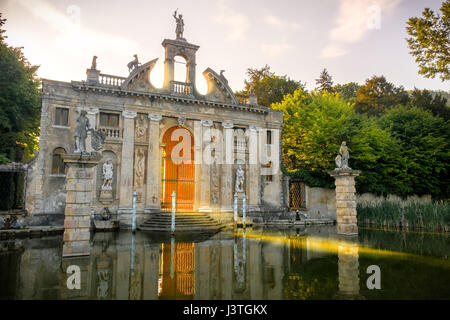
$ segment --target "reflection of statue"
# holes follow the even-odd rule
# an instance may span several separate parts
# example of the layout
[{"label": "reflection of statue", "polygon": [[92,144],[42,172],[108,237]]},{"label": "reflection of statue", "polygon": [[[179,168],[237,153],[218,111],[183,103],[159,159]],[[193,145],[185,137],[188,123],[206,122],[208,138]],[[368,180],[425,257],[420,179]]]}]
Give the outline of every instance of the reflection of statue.
[{"label": "reflection of statue", "polygon": [[103,169],[103,181],[102,190],[112,190],[113,170],[113,165],[111,160],[107,160],[107,162],[103,164],[102,171]]},{"label": "reflection of statue", "polygon": [[350,157],[349,154],[347,146],[345,141],[343,141],[340,148],[339,153],[335,160],[337,168],[335,168],[339,170],[344,169],[351,170],[351,169],[348,165],[348,161]]},{"label": "reflection of statue", "polygon": [[97,56],[93,56],[91,67],[91,69],[96,70],[97,66],[96,59],[97,61]]},{"label": "reflection of statue", "polygon": [[180,13],[177,19],[177,10],[174,12],[173,17],[175,18],[176,22],[176,39],[179,40],[184,40],[183,36],[184,28],[184,22]]},{"label": "reflection of statue", "polygon": [[86,154],[86,145],[85,140],[86,142],[87,133],[89,129],[89,121],[86,115],[88,113],[84,110],[82,110],[80,115],[77,119],[76,121],[77,123],[74,134],[75,140],[75,149],[74,153],[77,153]]},{"label": "reflection of statue", "polygon": [[127,64],[127,66],[129,70],[129,72],[130,72],[139,67],[140,65],[137,55],[135,53],[134,57],[135,59]]},{"label": "reflection of statue", "polygon": [[109,271],[107,270],[99,270],[98,273],[99,284],[97,288],[97,297],[99,298],[106,299],[107,297],[108,290],[109,286],[108,284],[109,278]]},{"label": "reflection of statue", "polygon": [[245,173],[243,169],[242,165],[239,165],[237,170],[236,172],[236,176],[235,191],[238,192],[244,192],[244,187]]}]

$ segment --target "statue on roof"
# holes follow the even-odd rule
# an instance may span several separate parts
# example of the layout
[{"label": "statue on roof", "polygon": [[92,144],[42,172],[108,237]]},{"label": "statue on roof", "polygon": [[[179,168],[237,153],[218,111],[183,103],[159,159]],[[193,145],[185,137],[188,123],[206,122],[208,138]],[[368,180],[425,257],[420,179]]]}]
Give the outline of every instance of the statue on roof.
[{"label": "statue on roof", "polygon": [[129,70],[129,72],[131,72],[141,66],[141,64],[140,64],[137,56],[135,53],[134,57],[135,59],[127,64],[127,66]]},{"label": "statue on roof", "polygon": [[177,10],[176,9],[174,13],[173,16],[175,18],[176,22],[176,40],[186,40],[183,38],[184,26],[184,22],[180,13],[177,18]]}]

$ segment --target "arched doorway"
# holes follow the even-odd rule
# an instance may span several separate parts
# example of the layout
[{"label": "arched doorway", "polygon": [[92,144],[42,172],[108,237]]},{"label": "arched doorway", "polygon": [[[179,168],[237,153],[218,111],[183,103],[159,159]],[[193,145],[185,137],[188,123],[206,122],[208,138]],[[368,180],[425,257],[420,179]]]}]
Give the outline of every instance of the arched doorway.
[{"label": "arched doorway", "polygon": [[161,207],[163,211],[170,211],[172,206],[172,194],[175,190],[176,200],[176,211],[192,211],[194,203],[194,152],[194,141],[191,132],[187,129],[180,126],[170,128],[166,131],[163,137],[162,162],[162,169],[161,198],[162,200]]}]

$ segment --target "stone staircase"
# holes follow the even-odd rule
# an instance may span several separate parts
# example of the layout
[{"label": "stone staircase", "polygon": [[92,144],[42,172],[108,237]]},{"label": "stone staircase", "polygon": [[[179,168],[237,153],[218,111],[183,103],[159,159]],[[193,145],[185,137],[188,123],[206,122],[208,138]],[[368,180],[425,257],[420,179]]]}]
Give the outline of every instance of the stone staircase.
[{"label": "stone staircase", "polygon": [[[224,226],[212,218],[205,214],[195,213],[177,212],[175,216],[175,233],[202,232],[216,232],[225,227]],[[150,217],[136,228],[141,231],[171,233],[171,213],[158,213],[156,214],[151,214]]]}]

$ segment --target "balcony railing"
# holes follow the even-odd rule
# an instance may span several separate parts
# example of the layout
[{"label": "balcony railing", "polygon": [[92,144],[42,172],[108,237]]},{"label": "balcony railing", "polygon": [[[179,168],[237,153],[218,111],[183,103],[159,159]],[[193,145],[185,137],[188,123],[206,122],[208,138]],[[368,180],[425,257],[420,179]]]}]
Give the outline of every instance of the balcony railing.
[{"label": "balcony railing", "polygon": [[126,78],[118,76],[111,75],[105,74],[100,74],[99,77],[99,83],[103,85],[112,86],[121,86],[122,84],[126,79]]},{"label": "balcony railing", "polygon": [[178,94],[187,95],[191,95],[192,93],[192,85],[189,83],[176,81],[172,81],[171,83],[172,89],[173,92]]},{"label": "balcony railing", "polygon": [[122,132],[121,128],[115,127],[101,127],[99,128],[106,136],[106,138],[115,139],[121,139],[122,137]]},{"label": "balcony railing", "polygon": [[238,99],[239,104],[246,105],[250,104],[249,97],[248,95],[236,94],[235,94],[237,101]]}]

